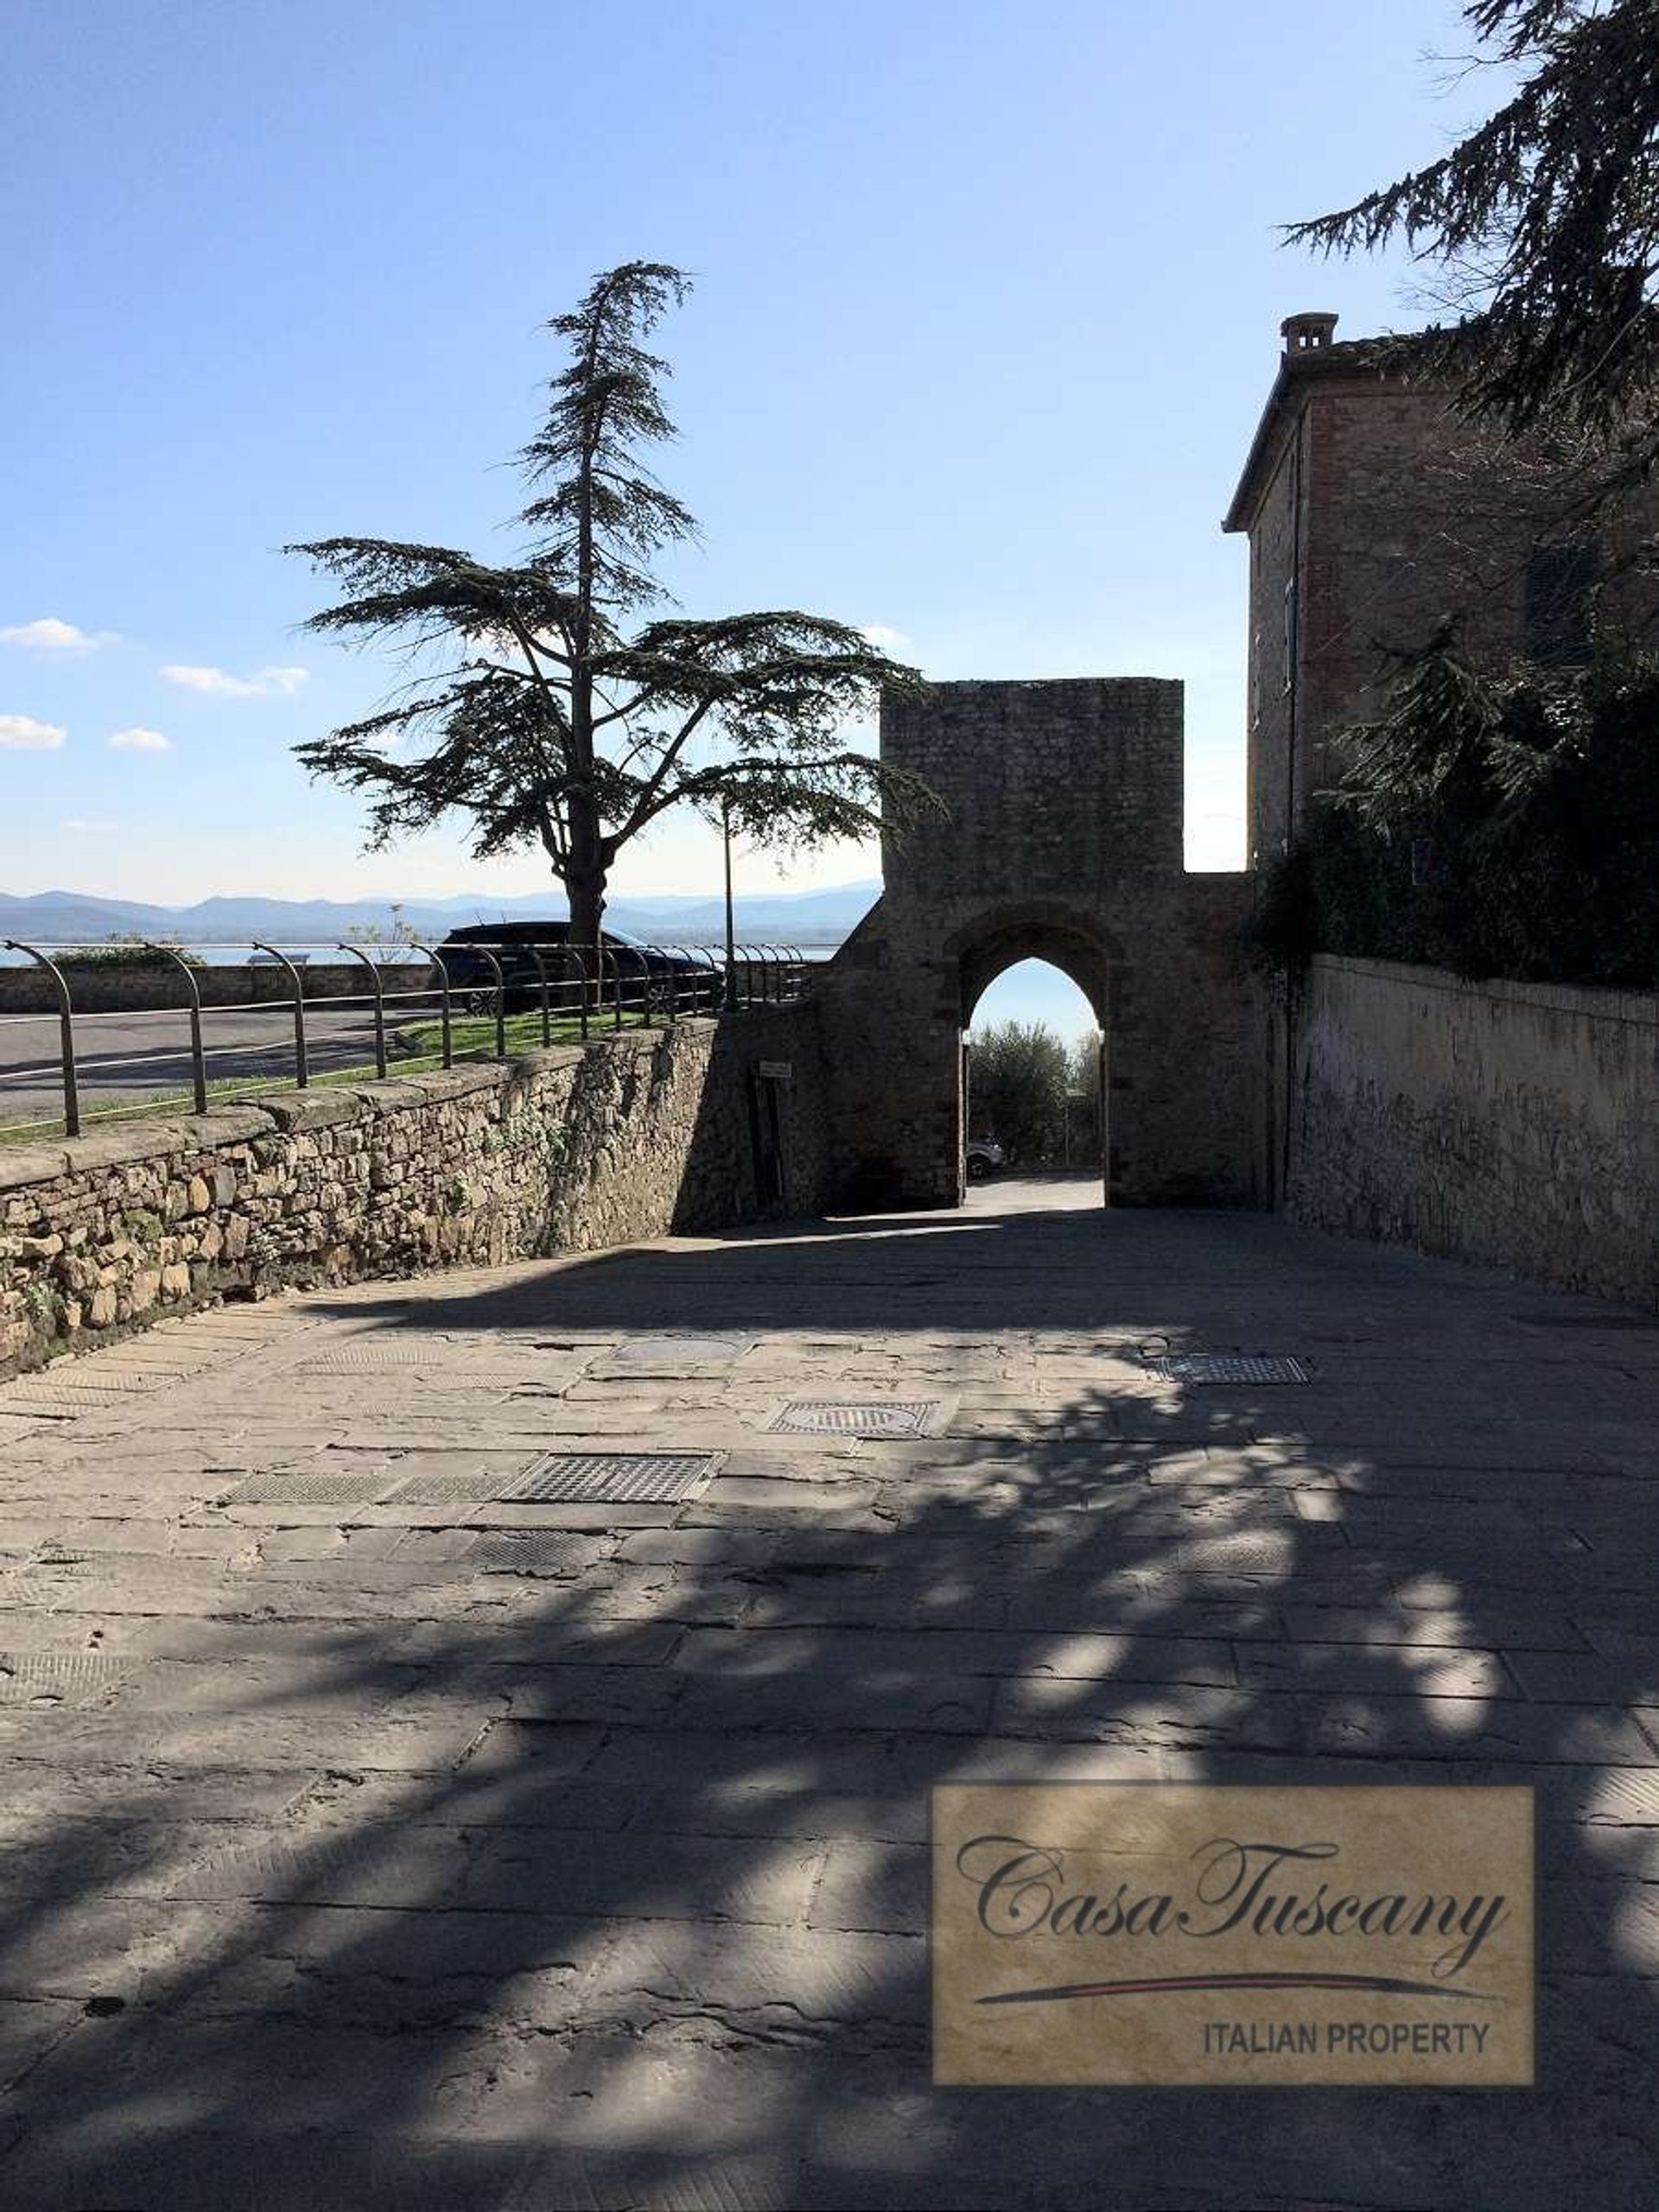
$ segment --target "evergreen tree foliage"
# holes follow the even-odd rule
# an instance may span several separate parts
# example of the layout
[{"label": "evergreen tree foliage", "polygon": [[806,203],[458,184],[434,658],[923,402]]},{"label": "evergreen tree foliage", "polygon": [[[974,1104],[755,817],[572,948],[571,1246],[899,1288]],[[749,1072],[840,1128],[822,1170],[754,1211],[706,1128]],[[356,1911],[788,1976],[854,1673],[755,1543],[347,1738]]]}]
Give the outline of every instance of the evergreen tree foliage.
[{"label": "evergreen tree foliage", "polygon": [[1065,1103],[1071,1073],[1070,1056],[1061,1039],[1044,1023],[1023,1024],[1011,1021],[990,1026],[973,1036],[969,1058],[969,1127],[974,1135],[989,1135],[1003,1146],[1011,1164],[1033,1164],[1059,1160],[1064,1147]]},{"label": "evergreen tree foliage", "polygon": [[1266,873],[1247,940],[1261,960],[1294,972],[1317,950],[1444,966],[1460,975],[1654,988],[1659,980],[1659,659],[1604,658],[1586,670],[1552,671],[1522,663],[1497,676],[1476,671],[1446,628],[1426,651],[1404,662],[1382,716],[1345,733],[1346,767],[1336,787],[1315,799],[1292,850]]},{"label": "evergreen tree foliage", "polygon": [[333,578],[342,595],[306,625],[314,632],[360,645],[402,646],[415,666],[411,681],[377,713],[295,748],[311,772],[367,795],[372,849],[463,817],[476,859],[540,846],[568,895],[575,940],[597,943],[609,873],[620,850],[674,807],[689,806],[760,843],[788,849],[899,830],[933,800],[918,779],[880,765],[847,741],[846,725],[884,693],[912,696],[923,688],[919,671],[889,658],[846,623],[789,608],[693,620],[673,612],[649,564],[654,553],[695,533],[693,517],[643,464],[639,451],[675,435],[660,393],[670,367],[642,343],[690,283],[669,264],[634,262],[602,273],[577,307],[548,326],[569,349],[569,365],[552,381],[546,419],[518,458],[532,496],[517,519],[533,537],[525,559],[504,568],[449,547],[340,536],[291,546]]},{"label": "evergreen tree foliage", "polygon": [[1414,345],[1412,359],[1452,376],[1470,413],[1496,421],[1510,436],[1568,423],[1623,443],[1634,469],[1649,468],[1659,454],[1659,316],[1655,305],[1659,264],[1659,0],[1474,0],[1463,12],[1487,60],[1519,77],[1510,97],[1445,156],[1341,210],[1288,227],[1287,241],[1345,256],[1402,238],[1421,261],[1434,264],[1462,320]]}]

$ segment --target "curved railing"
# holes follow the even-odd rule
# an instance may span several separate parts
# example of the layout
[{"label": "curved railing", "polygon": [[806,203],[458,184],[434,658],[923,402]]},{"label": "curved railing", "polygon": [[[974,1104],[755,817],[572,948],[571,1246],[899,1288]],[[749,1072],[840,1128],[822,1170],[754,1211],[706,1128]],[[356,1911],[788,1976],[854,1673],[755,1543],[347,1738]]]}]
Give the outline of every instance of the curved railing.
[{"label": "curved railing", "polygon": [[[0,1136],[81,1133],[85,1123],[164,1109],[201,1112],[226,1098],[493,1060],[632,1027],[649,1028],[796,997],[804,989],[809,967],[796,947],[737,945],[729,963],[709,945],[526,943],[503,938],[370,946],[346,941],[132,941],[105,946],[1,941],[0,1006]],[[47,989],[15,1011],[3,977],[34,972]]]}]

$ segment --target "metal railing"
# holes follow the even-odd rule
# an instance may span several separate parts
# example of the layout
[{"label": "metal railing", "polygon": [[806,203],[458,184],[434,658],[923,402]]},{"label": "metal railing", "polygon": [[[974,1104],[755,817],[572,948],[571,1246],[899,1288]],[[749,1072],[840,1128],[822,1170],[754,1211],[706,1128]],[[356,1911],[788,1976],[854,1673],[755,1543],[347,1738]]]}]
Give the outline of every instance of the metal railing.
[{"label": "metal railing", "polygon": [[[88,1121],[117,1119],[169,1108],[205,1112],[214,1093],[226,1099],[282,1089],[512,1058],[539,1047],[798,997],[811,964],[798,947],[739,945],[730,963],[705,946],[603,944],[596,949],[504,938],[431,945],[412,943],[368,947],[343,940],[232,945],[192,941],[63,945],[0,939],[0,976],[31,968],[48,982],[51,1010],[0,1011],[0,1131],[9,1137],[54,1133],[78,1136]],[[75,996],[119,997],[126,978],[131,1006],[75,1006]],[[331,957],[326,988],[307,988],[318,953]],[[254,977],[270,976],[275,993],[256,994]]]}]

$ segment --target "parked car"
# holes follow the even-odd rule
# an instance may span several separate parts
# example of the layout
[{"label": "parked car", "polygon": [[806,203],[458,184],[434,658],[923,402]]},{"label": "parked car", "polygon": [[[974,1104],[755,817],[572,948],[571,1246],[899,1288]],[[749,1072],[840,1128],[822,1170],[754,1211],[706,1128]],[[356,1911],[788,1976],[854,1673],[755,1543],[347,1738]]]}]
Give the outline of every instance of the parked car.
[{"label": "parked car", "polygon": [[[469,1013],[492,1014],[495,1011],[496,974],[481,947],[486,948],[500,968],[505,1013],[518,1013],[539,1008],[543,971],[554,1010],[568,1009],[576,1004],[576,987],[585,969],[594,983],[593,960],[568,950],[571,925],[563,918],[471,925],[453,930],[438,948],[454,1005]],[[645,995],[654,1010],[667,1010],[671,998],[679,1012],[709,1008],[719,1001],[720,978],[707,960],[646,946],[622,932],[602,931],[603,998],[613,1004],[619,983],[624,1005],[639,1006]]]},{"label": "parked car", "polygon": [[971,1182],[982,1181],[1001,1170],[1007,1161],[1004,1148],[995,1141],[988,1138],[971,1138],[965,1146],[967,1179]]}]

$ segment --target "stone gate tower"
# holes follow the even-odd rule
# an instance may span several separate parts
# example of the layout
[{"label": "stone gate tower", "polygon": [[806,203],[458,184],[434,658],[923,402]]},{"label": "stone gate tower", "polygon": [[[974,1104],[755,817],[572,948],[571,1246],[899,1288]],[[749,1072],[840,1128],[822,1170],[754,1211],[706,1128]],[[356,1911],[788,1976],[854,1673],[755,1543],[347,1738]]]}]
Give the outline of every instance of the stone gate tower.
[{"label": "stone gate tower", "polygon": [[963,1191],[963,1037],[982,991],[1008,965],[1034,957],[1061,969],[1089,998],[1106,1040],[1106,1195],[1112,1204],[1253,1204],[1259,1194],[1249,990],[1231,939],[1246,905],[1243,874],[1187,875],[1183,869],[1183,704],[1179,682],[1139,678],[943,683],[923,702],[887,705],[881,720],[882,759],[922,775],[948,807],[901,844],[884,843],[884,896],[837,955],[821,987],[838,1201],[849,1209],[959,1205]]}]

